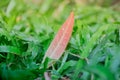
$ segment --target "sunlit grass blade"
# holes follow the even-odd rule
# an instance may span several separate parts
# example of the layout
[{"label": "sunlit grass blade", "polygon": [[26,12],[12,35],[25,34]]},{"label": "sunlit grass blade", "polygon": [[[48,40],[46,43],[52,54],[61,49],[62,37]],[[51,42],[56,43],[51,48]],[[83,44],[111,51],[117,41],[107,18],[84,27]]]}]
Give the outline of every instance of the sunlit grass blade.
[{"label": "sunlit grass blade", "polygon": [[0,52],[11,53],[18,55],[22,55],[19,53],[21,53],[19,49],[13,46],[0,46]]}]

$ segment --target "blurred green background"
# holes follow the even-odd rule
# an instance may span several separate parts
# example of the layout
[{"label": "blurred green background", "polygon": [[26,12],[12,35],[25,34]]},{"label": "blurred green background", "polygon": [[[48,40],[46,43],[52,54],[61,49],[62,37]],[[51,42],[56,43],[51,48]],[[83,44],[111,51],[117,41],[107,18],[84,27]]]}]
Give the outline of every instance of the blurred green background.
[{"label": "blurred green background", "polygon": [[[50,73],[51,80],[120,80],[120,23],[120,0],[28,0],[0,0],[0,80],[27,80],[25,79],[34,80],[44,80],[44,72],[46,71]],[[68,17],[71,11],[73,11],[75,15],[75,20],[73,32],[71,38],[65,51],[62,57],[54,64],[49,68],[45,68],[49,65],[46,65],[49,61],[42,63],[43,58],[46,51],[49,45],[60,27]]]}]

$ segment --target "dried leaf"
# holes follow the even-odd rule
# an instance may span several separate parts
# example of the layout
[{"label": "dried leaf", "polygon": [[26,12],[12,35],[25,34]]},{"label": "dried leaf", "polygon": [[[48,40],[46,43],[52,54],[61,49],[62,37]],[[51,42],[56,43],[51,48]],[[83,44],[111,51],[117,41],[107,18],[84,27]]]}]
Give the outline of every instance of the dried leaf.
[{"label": "dried leaf", "polygon": [[44,74],[45,80],[51,80],[50,76],[48,72],[45,72]]},{"label": "dried leaf", "polygon": [[45,57],[48,57],[52,59],[59,59],[64,51],[67,45],[71,35],[74,23],[74,14],[72,11],[71,13],[67,20],[66,21],[59,30],[52,42],[49,47],[46,53]]}]

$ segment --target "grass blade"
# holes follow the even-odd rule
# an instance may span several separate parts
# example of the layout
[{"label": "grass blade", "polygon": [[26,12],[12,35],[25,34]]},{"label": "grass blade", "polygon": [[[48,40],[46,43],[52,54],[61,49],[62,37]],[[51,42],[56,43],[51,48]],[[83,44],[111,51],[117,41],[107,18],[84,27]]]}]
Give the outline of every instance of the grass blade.
[{"label": "grass blade", "polygon": [[21,55],[21,53],[19,49],[13,46],[0,46],[0,52],[12,53],[17,55]]}]

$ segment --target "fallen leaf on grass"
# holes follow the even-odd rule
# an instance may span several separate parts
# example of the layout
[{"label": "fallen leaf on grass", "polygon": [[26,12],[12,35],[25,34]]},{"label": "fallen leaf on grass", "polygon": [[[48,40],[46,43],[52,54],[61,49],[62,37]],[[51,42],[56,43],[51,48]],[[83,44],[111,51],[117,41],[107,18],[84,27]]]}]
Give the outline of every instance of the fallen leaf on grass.
[{"label": "fallen leaf on grass", "polygon": [[57,59],[58,60],[60,58],[64,51],[67,45],[69,40],[72,33],[72,31],[74,23],[74,14],[72,11],[70,15],[68,18],[59,30],[55,37],[51,43],[46,53],[45,58],[48,57],[52,59]]}]

